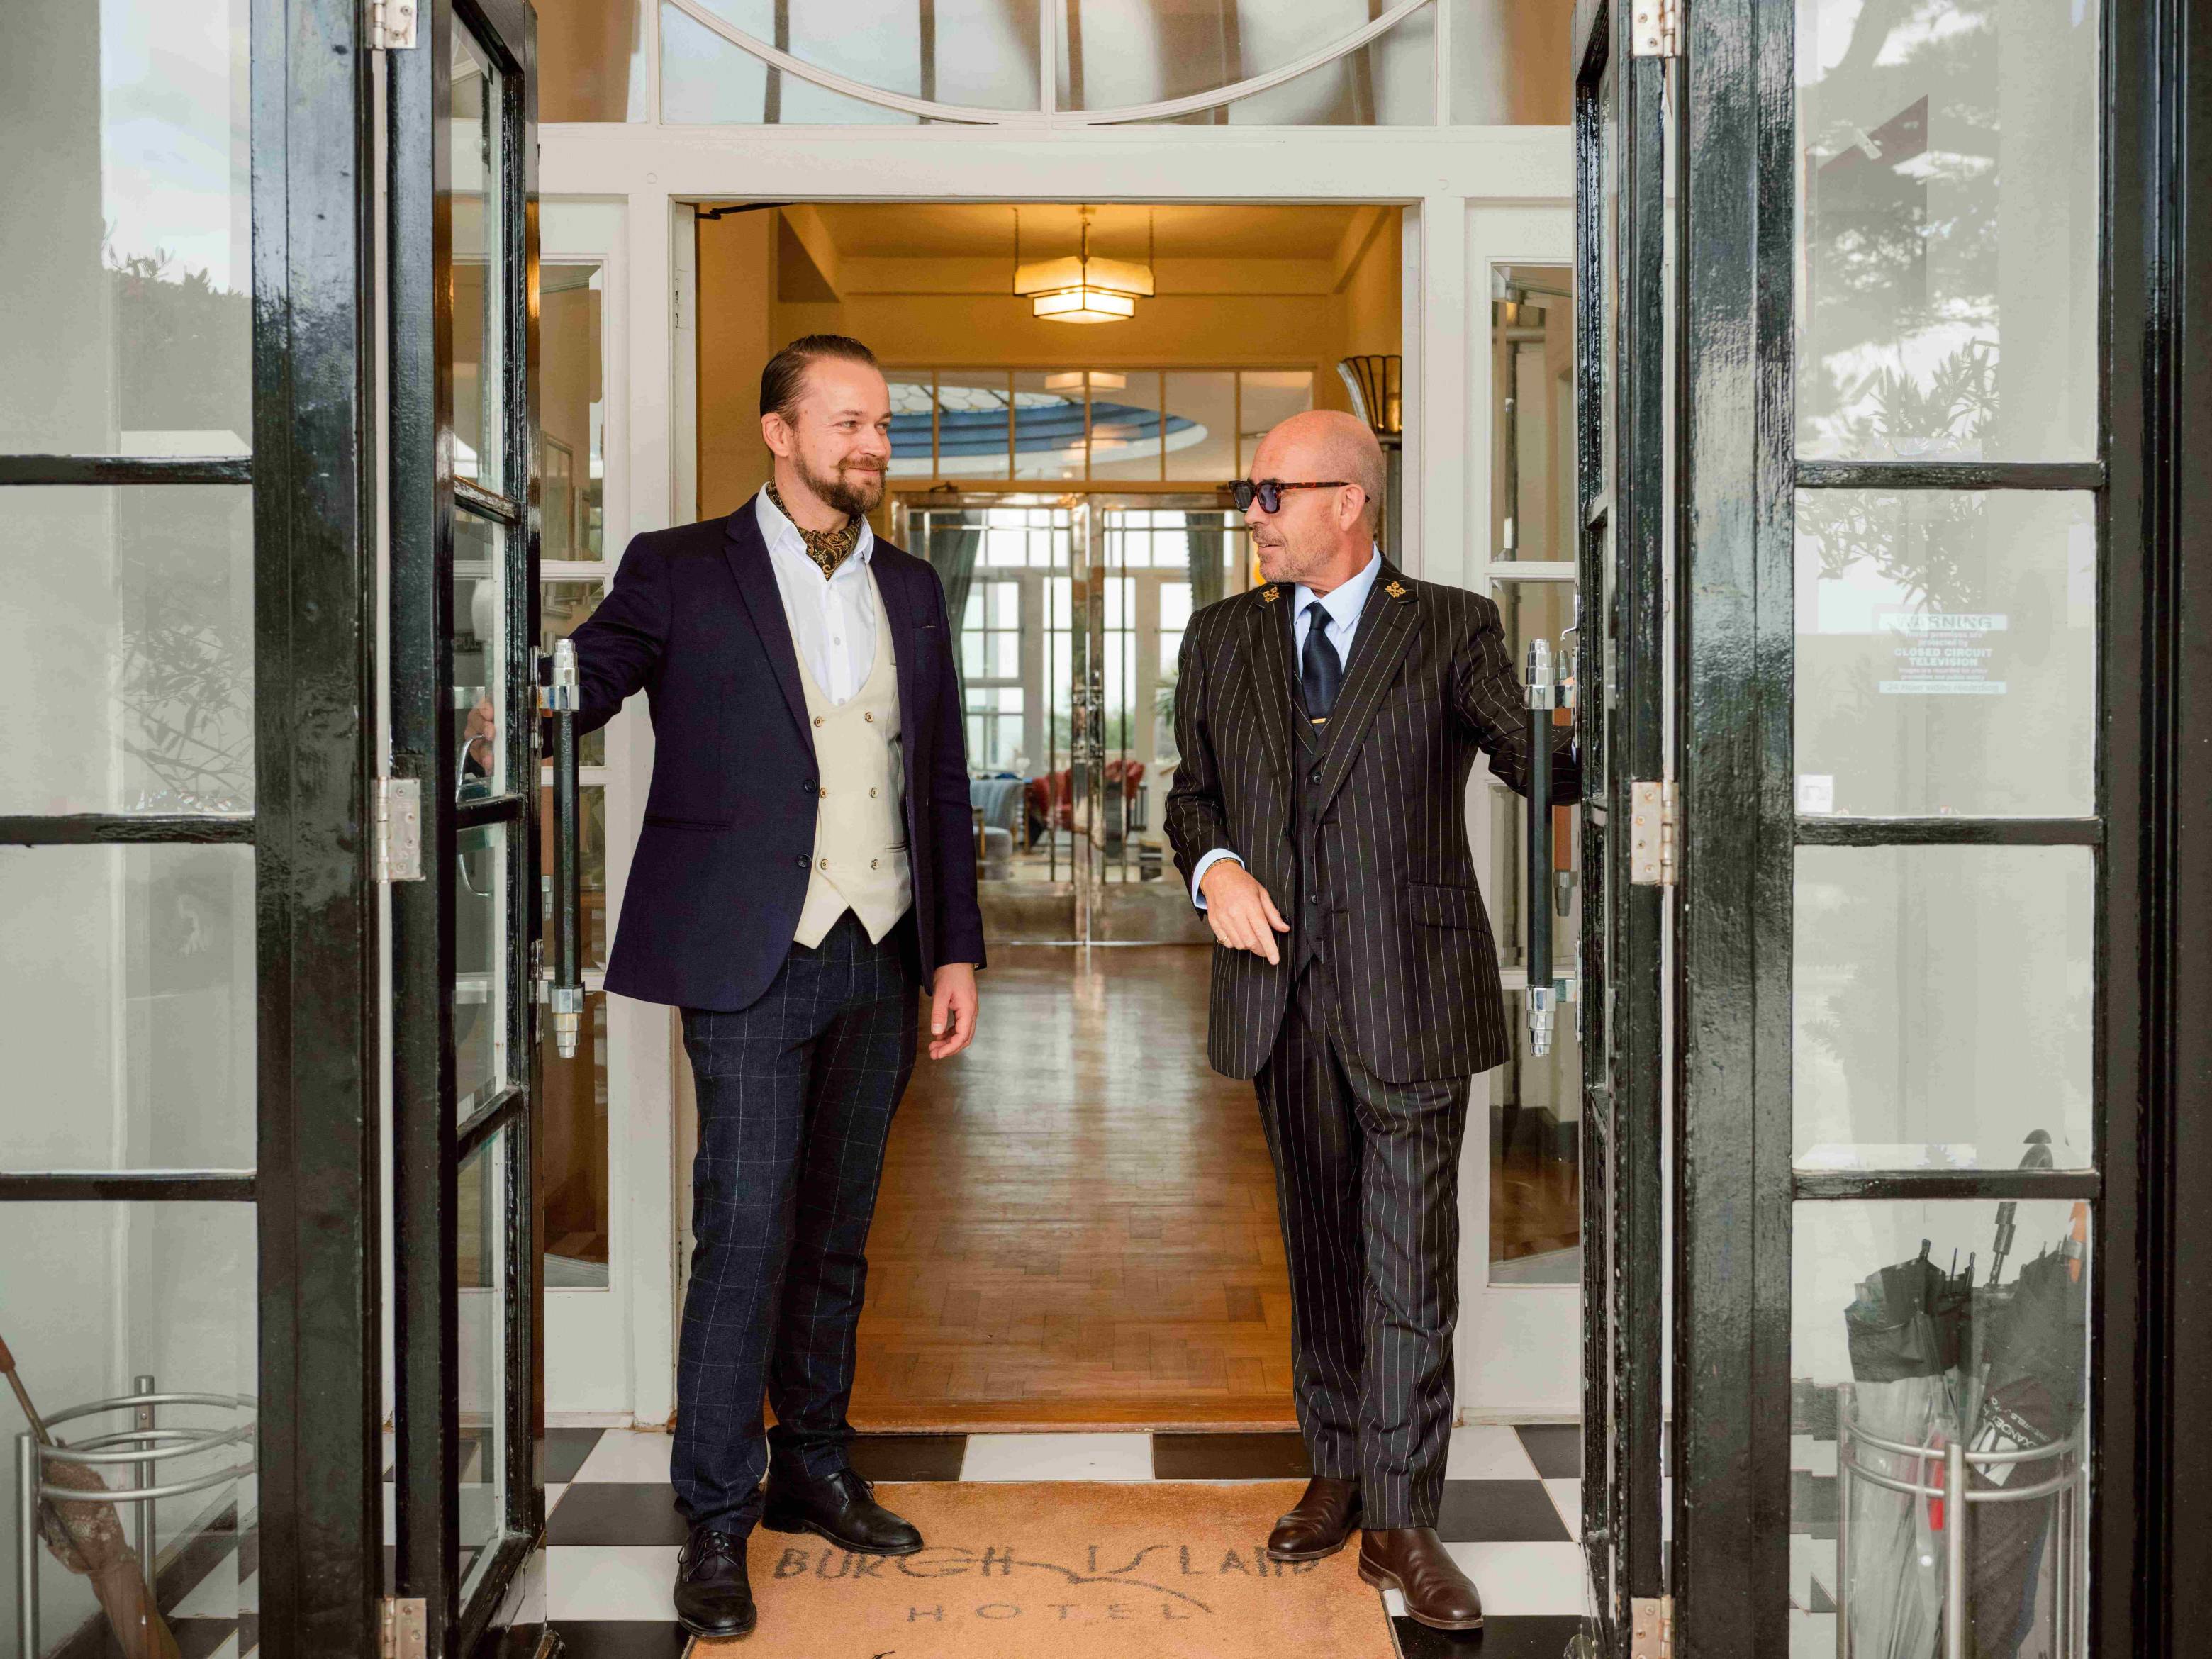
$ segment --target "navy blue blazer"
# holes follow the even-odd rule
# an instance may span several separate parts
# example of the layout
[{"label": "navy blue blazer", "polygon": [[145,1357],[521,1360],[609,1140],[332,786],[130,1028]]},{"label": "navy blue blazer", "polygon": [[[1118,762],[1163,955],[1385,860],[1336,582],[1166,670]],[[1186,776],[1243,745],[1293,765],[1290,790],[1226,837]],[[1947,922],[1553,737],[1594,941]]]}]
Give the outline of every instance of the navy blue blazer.
[{"label": "navy blue blazer", "polygon": [[[729,517],[641,534],[630,541],[609,595],[574,636],[581,685],[580,732],[603,726],[635,690],[647,692],[657,744],[650,791],[609,960],[606,988],[636,1000],[717,1010],[742,1010],[766,991],[791,949],[807,888],[819,799],[813,746],[796,650],[752,501]],[[913,889],[912,934],[924,983],[944,962],[985,963],[963,722],[952,655],[955,645],[940,580],[929,565],[879,538],[871,558],[896,645]]]}]

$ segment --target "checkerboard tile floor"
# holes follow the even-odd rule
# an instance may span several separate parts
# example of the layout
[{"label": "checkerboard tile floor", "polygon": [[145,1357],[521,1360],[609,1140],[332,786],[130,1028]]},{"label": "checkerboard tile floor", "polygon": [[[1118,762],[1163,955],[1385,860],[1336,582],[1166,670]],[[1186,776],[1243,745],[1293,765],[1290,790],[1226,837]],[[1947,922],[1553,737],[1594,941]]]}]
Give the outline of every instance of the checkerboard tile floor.
[{"label": "checkerboard tile floor", "polygon": [[[1570,1425],[1471,1426],[1453,1431],[1439,1534],[1484,1594],[1487,1625],[1478,1638],[1434,1632],[1405,1618],[1396,1591],[1380,1598],[1403,1659],[1480,1654],[1482,1659],[1558,1659],[1581,1622],[1585,1582],[1578,1544],[1580,1430]],[[685,1640],[669,1614],[669,1595],[684,1529],[668,1487],[669,1436],[623,1430],[553,1429],[547,1438],[548,1528],[544,1559],[544,1613],[574,1659],[678,1659]],[[1302,1478],[1310,1472],[1296,1433],[872,1435],[854,1442],[854,1466],[872,1480],[1243,1480]]]}]

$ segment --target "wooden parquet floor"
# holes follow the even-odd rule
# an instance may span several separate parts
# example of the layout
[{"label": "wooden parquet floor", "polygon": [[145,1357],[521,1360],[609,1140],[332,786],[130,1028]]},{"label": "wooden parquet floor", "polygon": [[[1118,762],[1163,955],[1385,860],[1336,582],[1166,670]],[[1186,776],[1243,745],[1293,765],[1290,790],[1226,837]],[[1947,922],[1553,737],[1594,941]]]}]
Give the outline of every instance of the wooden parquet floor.
[{"label": "wooden parquet floor", "polygon": [[1204,1059],[1208,950],[1188,945],[1096,949],[1036,946],[994,948],[975,1047],[943,1066],[922,1058],[894,1128],[871,1240],[867,1303],[860,1327],[853,1422],[865,1431],[1291,1426],[1289,1297],[1271,1170],[1251,1086],[1215,1075]]}]

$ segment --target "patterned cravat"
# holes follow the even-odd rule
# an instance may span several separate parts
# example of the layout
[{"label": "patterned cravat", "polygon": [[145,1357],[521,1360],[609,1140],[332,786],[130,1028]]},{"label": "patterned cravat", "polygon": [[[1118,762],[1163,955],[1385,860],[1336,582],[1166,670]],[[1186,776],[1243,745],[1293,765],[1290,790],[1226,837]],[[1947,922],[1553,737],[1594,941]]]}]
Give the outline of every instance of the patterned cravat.
[{"label": "patterned cravat", "polygon": [[801,538],[809,558],[820,568],[826,580],[830,579],[857,544],[862,521],[857,517],[849,518],[844,525],[835,531],[821,532],[809,530],[800,526],[785,504],[773,481],[765,487],[771,503],[791,522]]}]

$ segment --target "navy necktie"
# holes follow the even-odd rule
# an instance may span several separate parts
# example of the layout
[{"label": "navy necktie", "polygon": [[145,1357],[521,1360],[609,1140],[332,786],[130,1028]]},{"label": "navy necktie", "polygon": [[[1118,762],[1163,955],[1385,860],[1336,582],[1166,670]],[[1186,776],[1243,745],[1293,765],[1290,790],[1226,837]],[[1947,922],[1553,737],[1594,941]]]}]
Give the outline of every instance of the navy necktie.
[{"label": "navy necktie", "polygon": [[1328,634],[1329,616],[1323,604],[1317,599],[1306,608],[1310,625],[1302,655],[1301,690],[1308,714],[1316,720],[1326,720],[1331,713],[1341,685],[1343,664]]}]

